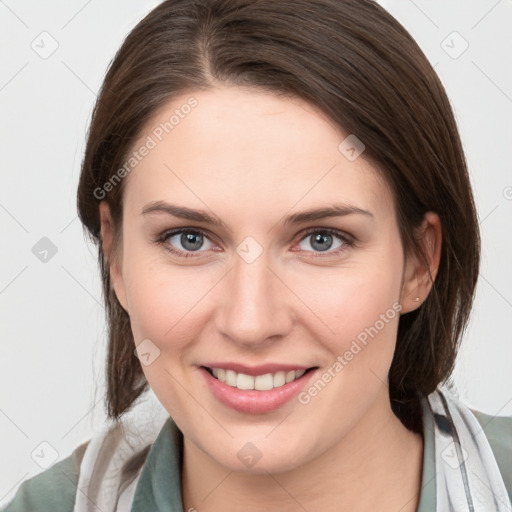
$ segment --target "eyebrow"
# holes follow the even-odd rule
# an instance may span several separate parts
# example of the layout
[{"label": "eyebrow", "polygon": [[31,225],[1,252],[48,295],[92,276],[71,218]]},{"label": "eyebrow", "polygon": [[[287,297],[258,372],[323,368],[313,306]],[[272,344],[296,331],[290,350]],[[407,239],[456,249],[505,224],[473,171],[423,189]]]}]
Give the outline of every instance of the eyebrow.
[{"label": "eyebrow", "polygon": [[[152,213],[164,213],[176,217],[203,223],[213,226],[222,227],[228,231],[232,231],[219,217],[212,213],[209,213],[203,210],[197,210],[181,206],[170,204],[163,201],[153,201],[142,208],[142,215],[146,215]],[[312,209],[297,213],[291,214],[284,219],[283,224],[285,226],[323,219],[324,218],[345,216],[353,214],[358,214],[367,216],[373,218],[373,214],[369,211],[355,206],[344,204],[337,204],[326,207]]]}]

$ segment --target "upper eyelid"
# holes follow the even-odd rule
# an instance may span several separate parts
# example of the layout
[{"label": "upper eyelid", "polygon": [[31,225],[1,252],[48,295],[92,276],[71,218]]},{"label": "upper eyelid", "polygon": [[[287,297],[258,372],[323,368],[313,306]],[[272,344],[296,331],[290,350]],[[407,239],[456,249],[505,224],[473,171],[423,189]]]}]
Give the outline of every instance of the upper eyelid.
[{"label": "upper eyelid", "polygon": [[184,232],[190,232],[199,233],[203,235],[207,238],[212,242],[214,242],[216,237],[207,230],[202,228],[184,227],[179,227],[181,228],[176,228],[163,231],[158,238],[164,240],[177,235]]}]

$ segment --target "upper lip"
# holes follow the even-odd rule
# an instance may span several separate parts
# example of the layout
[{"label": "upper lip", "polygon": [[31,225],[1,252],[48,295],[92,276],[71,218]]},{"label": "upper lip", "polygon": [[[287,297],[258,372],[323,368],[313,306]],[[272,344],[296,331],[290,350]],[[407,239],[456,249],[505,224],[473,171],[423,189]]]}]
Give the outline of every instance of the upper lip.
[{"label": "upper lip", "polygon": [[306,370],[313,367],[311,366],[297,365],[291,364],[269,363],[253,366],[248,366],[243,364],[231,362],[207,362],[202,365],[209,368],[216,368],[235,371],[237,373],[242,373],[248,375],[255,376],[267,374],[271,373],[272,374],[282,371],[286,372],[294,370]]}]

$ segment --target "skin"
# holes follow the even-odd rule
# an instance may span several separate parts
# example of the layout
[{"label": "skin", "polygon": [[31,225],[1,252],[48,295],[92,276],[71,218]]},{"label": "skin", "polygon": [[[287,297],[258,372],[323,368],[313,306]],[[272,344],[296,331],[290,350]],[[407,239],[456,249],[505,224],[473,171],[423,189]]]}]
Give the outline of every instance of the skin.
[{"label": "skin", "polygon": [[[121,304],[129,315],[136,345],[149,338],[161,354],[143,371],[152,389],[185,436],[182,488],[184,511],[192,507],[199,511],[310,510],[337,511],[416,510],[421,483],[423,438],[407,430],[392,412],[386,382],[395,346],[399,314],[389,321],[308,404],[293,399],[274,412],[259,415],[240,413],[226,407],[211,394],[198,367],[208,361],[234,361],[252,365],[275,362],[319,367],[318,374],[325,372],[366,327],[371,326],[395,304],[402,304],[402,315],[420,306],[432,287],[426,265],[417,257],[404,258],[391,191],[363,154],[351,162],[337,149],[347,134],[313,106],[301,100],[251,89],[218,85],[212,89],[185,94],[164,105],[142,131],[135,148],[192,95],[199,103],[137,166],[125,179],[122,239],[119,247],[112,247],[113,228],[107,201],[100,202],[103,248],[110,262],[112,285]],[[141,214],[145,205],[160,200],[218,215],[228,227],[214,227],[162,213]],[[282,219],[289,214],[342,202],[370,211],[373,216],[354,214],[285,226]],[[441,231],[438,215],[428,212],[419,231],[434,279],[439,264]],[[185,227],[206,230],[203,245],[188,258],[171,254],[164,246],[187,252],[177,235],[159,245],[153,241],[166,230]],[[353,247],[334,236],[323,252],[305,232],[309,228],[333,228],[356,239]],[[256,260],[248,264],[235,250],[250,235],[263,250]],[[249,441],[263,454],[253,468],[244,467],[236,453]]]}]

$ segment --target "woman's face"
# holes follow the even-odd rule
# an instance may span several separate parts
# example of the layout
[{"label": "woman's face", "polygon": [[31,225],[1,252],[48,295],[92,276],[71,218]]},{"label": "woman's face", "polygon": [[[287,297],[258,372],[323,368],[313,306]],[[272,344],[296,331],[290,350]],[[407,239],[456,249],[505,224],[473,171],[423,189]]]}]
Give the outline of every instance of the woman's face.
[{"label": "woman's face", "polygon": [[[308,103],[251,89],[227,87],[185,94],[166,105],[144,130],[135,146],[137,164],[125,178],[122,247],[117,266],[112,268],[112,280],[119,300],[128,313],[145,376],[156,395],[191,444],[215,462],[235,471],[278,472],[295,468],[360,435],[378,435],[379,426],[390,411],[386,380],[394,352],[401,301],[405,313],[415,278],[404,259],[391,192],[369,163],[358,141],[346,134]],[[337,214],[312,213],[326,209]],[[105,203],[101,215],[109,215]]]}]

